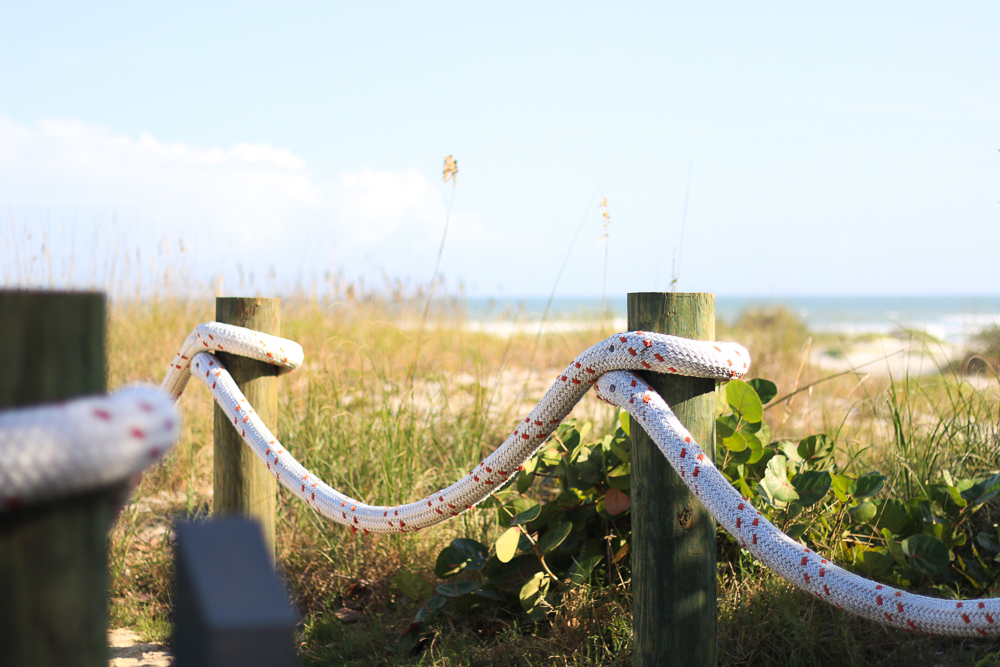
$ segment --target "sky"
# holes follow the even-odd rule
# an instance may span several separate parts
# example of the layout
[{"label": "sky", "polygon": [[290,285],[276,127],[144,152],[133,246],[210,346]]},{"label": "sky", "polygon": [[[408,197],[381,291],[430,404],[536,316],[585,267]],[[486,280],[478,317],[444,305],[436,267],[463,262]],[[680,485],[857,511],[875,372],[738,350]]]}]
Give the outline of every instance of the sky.
[{"label": "sky", "polygon": [[[1000,237],[1000,3],[793,3],[340,3],[65,3],[0,1],[0,200],[7,209],[0,224],[0,276],[8,282],[50,276],[56,283],[158,281],[181,269],[195,281],[219,281],[233,295],[254,276],[255,289],[278,290],[335,272],[376,286],[398,279],[415,285],[431,280],[438,258],[448,289],[475,297],[596,296],[671,289],[746,296],[1000,294],[1000,275],[993,260]],[[444,156],[453,154],[460,170],[454,185],[441,182]]]}]

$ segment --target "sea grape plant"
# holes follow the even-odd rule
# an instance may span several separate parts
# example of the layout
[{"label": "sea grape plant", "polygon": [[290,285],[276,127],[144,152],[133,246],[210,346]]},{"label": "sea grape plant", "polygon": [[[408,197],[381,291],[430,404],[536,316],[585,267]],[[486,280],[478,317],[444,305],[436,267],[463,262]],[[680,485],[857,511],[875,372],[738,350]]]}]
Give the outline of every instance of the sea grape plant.
[{"label": "sea grape plant", "polygon": [[[837,463],[837,439],[821,432],[798,440],[771,440],[771,431],[764,417],[767,405],[777,397],[777,386],[766,379],[724,382],[717,393],[716,462],[724,476],[772,522],[793,538],[863,575],[910,589],[935,589],[944,594],[979,592],[995,587],[1000,568],[1000,529],[985,509],[1000,492],[1000,471],[955,481],[945,470],[938,479],[924,480],[909,497],[893,497],[887,476],[875,470],[850,475]],[[623,411],[613,434],[594,436],[592,423],[567,419],[506,487],[481,506],[494,510],[500,533],[491,546],[466,538],[456,539],[438,555],[433,572],[444,582],[435,587],[409,570],[401,570],[393,581],[401,593],[420,604],[401,640],[403,647],[415,647],[427,625],[442,613],[464,614],[476,608],[513,613],[532,623],[545,621],[563,591],[579,585],[625,585],[630,579],[631,500],[629,418]],[[751,556],[720,528],[718,536],[720,571]]]}]

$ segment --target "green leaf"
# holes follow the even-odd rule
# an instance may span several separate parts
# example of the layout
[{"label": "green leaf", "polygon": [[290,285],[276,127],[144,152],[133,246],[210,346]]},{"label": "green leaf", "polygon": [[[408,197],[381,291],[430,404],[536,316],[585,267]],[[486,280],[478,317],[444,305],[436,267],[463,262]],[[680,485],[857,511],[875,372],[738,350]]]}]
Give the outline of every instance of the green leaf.
[{"label": "green leaf", "polygon": [[601,561],[602,556],[592,556],[581,561],[575,560],[568,573],[570,582],[575,585],[583,585],[588,583],[594,567]]},{"label": "green leaf", "polygon": [[717,437],[721,440],[732,437],[736,430],[736,424],[733,415],[725,415],[716,419],[716,431]]},{"label": "green leaf", "polygon": [[748,446],[748,441],[744,434],[739,432],[734,432],[731,436],[722,438],[722,443],[729,451],[738,452],[745,450]]},{"label": "green leaf", "polygon": [[848,511],[854,522],[861,524],[868,524],[876,515],[877,509],[874,503],[866,500],[855,507],[850,508]]},{"label": "green leaf", "polygon": [[528,473],[523,471],[517,476],[516,487],[517,492],[523,494],[530,488],[535,478],[535,474]]},{"label": "green leaf", "polygon": [[480,588],[480,584],[475,582],[466,581],[460,582],[451,582],[440,585],[436,588],[437,593],[446,597],[455,598],[475,591]]},{"label": "green leaf", "polygon": [[443,608],[447,601],[446,597],[439,594],[435,594],[424,603],[420,608],[414,618],[415,622],[420,623],[425,622],[433,618]]},{"label": "green leaf", "polygon": [[764,451],[764,447],[762,442],[757,435],[749,434],[744,434],[747,444],[747,448],[750,450],[751,454],[747,462],[748,465],[752,465],[760,460]]},{"label": "green leaf", "polygon": [[758,490],[763,489],[766,493],[761,494],[769,503],[776,506],[775,500],[779,503],[786,503],[798,499],[798,495],[787,477],[786,464],[787,460],[784,456],[776,455],[768,462],[764,477],[758,485]]},{"label": "green leaf", "polygon": [[968,501],[968,505],[975,505],[983,503],[989,500],[995,496],[1000,492],[1000,472],[985,480],[984,480],[961,492],[961,496]]},{"label": "green leaf", "polygon": [[806,471],[806,472],[796,475],[792,482],[794,488],[798,496],[797,504],[803,507],[808,507],[818,502],[826,495],[830,488],[832,481],[829,473],[825,471]]},{"label": "green leaf", "polygon": [[510,520],[510,526],[519,526],[530,522],[537,518],[541,512],[543,505],[537,504],[519,513]]},{"label": "green leaf", "polygon": [[869,577],[880,576],[888,572],[893,567],[894,559],[888,549],[864,549],[859,555],[859,561]]},{"label": "green leaf", "polygon": [[873,502],[877,508],[876,525],[880,530],[887,529],[893,534],[897,535],[903,532],[906,522],[908,516],[906,506],[900,501],[896,499],[878,499]]},{"label": "green leaf", "polygon": [[519,598],[523,609],[535,620],[540,620],[532,613],[539,610],[543,606],[544,600],[549,590],[551,583],[551,578],[543,572],[538,572],[529,580],[523,585],[519,593]]},{"label": "green leaf", "polygon": [[741,475],[737,481],[737,486],[742,496],[750,498],[753,494],[752,490],[744,477]]},{"label": "green leaf", "polygon": [[849,494],[856,498],[867,498],[875,495],[882,490],[887,477],[876,471],[873,471],[859,477],[849,485]]},{"label": "green leaf", "polygon": [[535,574],[543,569],[540,562],[534,554],[522,554],[515,557],[508,563],[502,563],[497,559],[492,561],[496,566],[488,569],[487,575],[493,584],[502,591],[514,592],[519,590],[523,584]]},{"label": "green leaf", "polygon": [[630,451],[624,447],[626,447],[630,444],[626,441],[613,440],[611,444],[611,452],[617,457],[621,463],[629,463],[630,459]]},{"label": "green leaf", "polygon": [[892,533],[887,529],[883,528],[880,532],[885,540],[888,549],[895,561],[900,565],[904,567],[908,565],[906,557],[899,542],[895,540]]},{"label": "green leaf", "polygon": [[741,416],[743,420],[752,423],[761,422],[763,409],[760,399],[752,386],[741,380],[733,379],[726,384],[726,398],[733,411]]},{"label": "green leaf", "polygon": [[433,595],[433,590],[429,583],[421,577],[406,570],[400,570],[394,578],[393,582],[405,596],[411,598],[412,600],[427,599]]},{"label": "green leaf", "polygon": [[450,547],[447,547],[440,551],[435,563],[435,575],[440,578],[447,578],[456,575],[464,569],[465,563],[453,556],[451,559],[449,556],[449,551]]},{"label": "green leaf", "polygon": [[519,541],[521,533],[521,529],[517,526],[513,526],[503,533],[495,544],[496,557],[503,563],[507,563],[511,561],[517,551]]},{"label": "green leaf", "polygon": [[522,467],[523,468],[522,472],[526,474],[533,474],[539,462],[539,456],[533,456],[526,461]]},{"label": "green leaf", "polygon": [[790,526],[786,532],[787,535],[793,539],[798,540],[805,534],[809,527],[807,524],[801,523]]},{"label": "green leaf", "polygon": [[993,554],[1000,553],[1000,540],[996,531],[981,531],[976,536],[976,542],[980,547]]},{"label": "green leaf", "polygon": [[936,576],[942,574],[948,566],[949,560],[949,551],[943,542],[936,537],[923,534],[907,537],[902,543],[902,550],[907,560],[907,564],[917,571],[927,575]]},{"label": "green leaf", "polygon": [[831,474],[831,486],[837,498],[840,502],[845,503],[849,501],[849,495],[848,491],[849,485],[847,478],[842,475]]},{"label": "green leaf", "polygon": [[777,387],[773,382],[763,379],[757,378],[748,381],[748,383],[754,390],[757,394],[761,403],[766,404],[772,400],[777,394]]},{"label": "green leaf", "polygon": [[808,463],[813,467],[823,467],[822,464],[833,454],[833,441],[826,434],[816,434],[808,437],[802,440],[797,447],[797,451],[802,460]]},{"label": "green leaf", "polygon": [[486,563],[488,556],[488,550],[486,546],[474,540],[466,538],[457,538],[452,541],[450,545],[440,552],[435,565],[435,574],[442,579],[453,576],[466,569],[471,570],[481,569]]},{"label": "green leaf", "polygon": [[626,436],[630,436],[630,414],[626,411],[622,410],[619,414],[619,421],[620,425]]},{"label": "green leaf", "polygon": [[572,531],[572,523],[567,521],[559,523],[554,527],[548,529],[542,537],[538,541],[537,547],[541,553],[545,554],[551,551],[560,545]]},{"label": "green leaf", "polygon": [[630,489],[630,463],[624,463],[607,472],[606,483],[611,487],[623,491]]},{"label": "green leaf", "polygon": [[778,445],[778,449],[788,460],[798,464],[804,462],[805,459],[799,454],[799,445],[796,444],[790,441],[781,441]]},{"label": "green leaf", "polygon": [[472,592],[473,595],[479,597],[501,602],[505,599],[502,593],[492,587],[480,587],[480,588]]}]

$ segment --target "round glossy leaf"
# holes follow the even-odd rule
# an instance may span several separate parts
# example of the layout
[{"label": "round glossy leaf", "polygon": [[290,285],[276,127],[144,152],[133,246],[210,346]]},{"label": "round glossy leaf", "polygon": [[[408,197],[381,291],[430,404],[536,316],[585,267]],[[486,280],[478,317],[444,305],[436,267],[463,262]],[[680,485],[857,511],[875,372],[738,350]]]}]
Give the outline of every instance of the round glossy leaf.
[{"label": "round glossy leaf", "polygon": [[759,484],[759,488],[763,490],[762,496],[773,505],[775,501],[785,503],[798,499],[798,495],[787,477],[786,464],[786,457],[777,454],[768,462],[764,477]]},{"label": "round glossy leaf", "polygon": [[630,435],[630,416],[628,412],[622,410],[619,415],[619,421],[620,425],[626,436]]},{"label": "round glossy leaf", "polygon": [[402,570],[394,577],[393,582],[400,590],[404,595],[414,600],[427,599],[433,595],[433,590],[430,585],[421,577],[406,570]]},{"label": "round glossy leaf", "polygon": [[723,446],[730,451],[735,452],[740,452],[748,448],[747,436],[740,432],[734,432],[731,436],[723,438],[722,441]]},{"label": "round glossy leaf", "polygon": [[856,498],[867,498],[875,495],[882,490],[887,477],[876,471],[873,471],[859,477],[849,485],[849,492]]},{"label": "round glossy leaf", "polygon": [[529,613],[539,606],[548,592],[551,582],[551,578],[543,572],[538,572],[528,581],[523,585],[520,591],[519,596],[523,609]]},{"label": "round glossy leaf", "polygon": [[505,600],[503,594],[491,587],[489,588],[480,587],[479,589],[472,592],[473,595],[479,597],[501,602]]},{"label": "round glossy leaf", "polygon": [[495,543],[496,553],[497,558],[503,563],[507,563],[511,561],[516,553],[521,534],[521,530],[517,525],[506,530]]},{"label": "round glossy leaf", "polygon": [[833,440],[824,434],[818,434],[807,437],[800,442],[797,448],[797,452],[799,456],[804,462],[820,461],[831,455],[833,451]]},{"label": "round glossy leaf", "polygon": [[422,605],[415,616],[414,621],[419,623],[428,621],[434,617],[443,607],[447,603],[447,598],[439,594],[435,594]]},{"label": "round glossy leaf", "polygon": [[489,556],[487,547],[481,543],[473,539],[465,538],[457,538],[451,541],[450,548],[466,560],[468,569],[481,569]]},{"label": "round glossy leaf", "polygon": [[435,575],[440,578],[445,578],[456,575],[465,568],[465,564],[461,558],[451,552],[450,547],[445,547],[439,554],[436,560],[435,567]]},{"label": "round glossy leaf", "polygon": [[848,511],[853,521],[860,524],[867,524],[877,515],[877,509],[874,503],[866,500],[855,507],[850,508]]},{"label": "round glossy leaf", "polygon": [[795,476],[793,483],[795,490],[799,497],[797,503],[805,508],[818,502],[826,495],[830,488],[832,481],[829,473],[825,471],[807,471]]},{"label": "round glossy leaf", "polygon": [[741,416],[743,420],[752,423],[761,422],[763,409],[761,400],[751,385],[741,380],[733,379],[726,384],[726,398],[733,411]]},{"label": "round glossy leaf", "polygon": [[877,511],[875,522],[880,531],[887,528],[892,534],[898,534],[902,533],[905,527],[908,516],[906,506],[900,501],[896,499],[878,500],[874,501]]},{"label": "round glossy leaf", "polygon": [[490,581],[501,591],[515,592],[533,575],[543,569],[537,557],[532,554],[520,554],[507,564],[496,562],[500,565],[489,573]]},{"label": "round glossy leaf", "polygon": [[861,565],[869,576],[881,576],[890,570],[894,563],[894,559],[888,549],[877,550],[873,549],[864,549],[859,555],[858,559]]},{"label": "round glossy leaf", "polygon": [[518,493],[525,493],[531,486],[535,478],[535,475],[527,472],[522,471],[517,477],[515,487]]},{"label": "round glossy leaf", "polygon": [[732,436],[736,429],[737,421],[732,415],[726,415],[716,419],[716,433],[718,438],[723,440]]},{"label": "round glossy leaf", "polygon": [[543,505],[537,504],[519,513],[511,519],[509,525],[513,527],[525,524],[537,518],[541,512]]},{"label": "round glossy leaf", "polygon": [[975,505],[985,502],[1000,493],[1000,472],[990,478],[986,479],[961,492],[961,496],[968,501],[968,505]]},{"label": "round glossy leaf", "polygon": [[437,593],[446,597],[455,598],[475,591],[479,589],[480,585],[479,583],[467,581],[461,582],[451,582],[440,585],[436,588]]},{"label": "round glossy leaf", "polygon": [[606,511],[612,516],[618,515],[628,510],[631,506],[631,498],[616,488],[609,488],[604,497]]},{"label": "round glossy leaf", "polygon": [[538,549],[544,554],[550,552],[561,544],[572,531],[572,523],[568,521],[564,521],[549,529],[545,533],[538,541]]},{"label": "round glossy leaf", "polygon": [[762,404],[766,404],[774,398],[777,394],[777,388],[775,384],[768,380],[758,378],[750,380],[747,382],[756,392]]},{"label": "round glossy leaf", "polygon": [[918,534],[906,538],[902,543],[902,550],[908,565],[919,572],[933,576],[942,574],[948,566],[949,560],[949,552],[945,544],[938,538],[930,535]]},{"label": "round glossy leaf", "polygon": [[609,486],[616,489],[624,491],[629,489],[631,480],[630,475],[630,463],[624,463],[611,470],[607,473],[606,481]]},{"label": "round glossy leaf", "polygon": [[751,465],[759,461],[764,452],[763,443],[756,434],[744,433],[743,435],[747,443],[747,449],[751,451],[751,455],[747,463]]}]

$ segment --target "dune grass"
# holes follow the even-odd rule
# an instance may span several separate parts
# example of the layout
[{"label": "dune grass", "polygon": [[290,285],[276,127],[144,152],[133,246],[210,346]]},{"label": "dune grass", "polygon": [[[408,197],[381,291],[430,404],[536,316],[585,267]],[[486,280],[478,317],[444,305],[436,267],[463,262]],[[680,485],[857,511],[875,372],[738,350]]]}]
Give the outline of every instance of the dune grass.
[{"label": "dune grass", "polygon": [[[305,367],[281,380],[278,437],[303,464],[341,491],[373,503],[404,503],[450,483],[497,446],[571,358],[600,339],[598,316],[593,331],[501,337],[467,330],[460,306],[430,315],[425,332],[406,323],[420,321],[421,300],[354,299],[333,302],[298,297],[284,303],[282,331],[306,349]],[[476,612],[439,623],[417,656],[402,651],[396,641],[417,608],[392,585],[392,577],[404,566],[432,581],[436,554],[456,535],[488,542],[499,533],[492,512],[479,509],[415,535],[361,537],[328,522],[279,488],[277,537],[278,566],[301,614],[299,657],[306,665],[631,665],[631,604],[627,586],[585,588],[565,597],[547,624],[529,627],[517,614]],[[936,478],[945,468],[958,475],[1000,468],[996,381],[977,388],[955,374],[929,378],[888,378],[850,374],[822,383],[765,413],[774,431],[788,440],[823,431],[837,437],[840,464],[854,471],[878,468],[899,486]],[[991,643],[913,637],[864,622],[817,603],[748,559],[719,568],[719,655],[723,665],[832,665],[991,664]],[[111,534],[112,627],[128,626],[152,641],[169,637],[172,528],[177,519],[210,515],[212,498],[212,403],[202,384],[192,382],[179,404],[184,420],[182,438],[164,462],[147,472]],[[212,300],[157,299],[114,303],[109,317],[109,387],[136,381],[158,382],[173,352],[194,325],[214,318]],[[811,334],[785,310],[749,313],[736,323],[719,323],[718,337],[744,343],[754,356],[753,374],[777,382],[780,396],[824,378],[823,372],[805,363]],[[617,416],[611,408],[588,395],[573,414],[593,421],[597,432],[610,430]],[[344,609],[360,611],[364,620],[350,624],[338,620]]]}]

